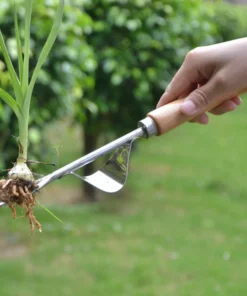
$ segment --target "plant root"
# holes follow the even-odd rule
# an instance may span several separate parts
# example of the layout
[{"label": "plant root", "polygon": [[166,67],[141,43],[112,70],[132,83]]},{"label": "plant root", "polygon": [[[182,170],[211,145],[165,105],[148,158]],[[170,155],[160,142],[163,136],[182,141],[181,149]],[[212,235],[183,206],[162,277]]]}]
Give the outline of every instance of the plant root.
[{"label": "plant root", "polygon": [[16,216],[16,206],[20,206],[20,207],[24,208],[26,215],[28,217],[30,224],[32,234],[36,227],[41,233],[41,225],[36,218],[33,213],[33,207],[36,206],[35,196],[32,193],[36,187],[35,182],[18,179],[12,180],[14,179],[2,179],[0,182],[0,201],[5,202],[9,207],[12,211],[13,217],[15,220]]}]

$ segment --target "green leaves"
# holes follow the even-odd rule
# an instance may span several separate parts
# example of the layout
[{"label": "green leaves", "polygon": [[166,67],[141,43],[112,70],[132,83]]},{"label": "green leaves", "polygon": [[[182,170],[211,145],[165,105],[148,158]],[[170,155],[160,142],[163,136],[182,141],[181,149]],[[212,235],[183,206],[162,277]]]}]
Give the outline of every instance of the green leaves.
[{"label": "green leaves", "polygon": [[0,96],[14,112],[18,118],[19,132],[19,141],[22,148],[17,159],[27,159],[28,137],[28,130],[30,106],[31,99],[34,87],[42,66],[45,62],[57,36],[61,25],[64,7],[64,0],[59,0],[59,4],[54,21],[46,42],[40,54],[30,82],[29,81],[29,76],[30,68],[29,70],[30,52],[30,32],[33,3],[34,0],[24,0],[25,15],[24,36],[24,51],[22,54],[22,45],[19,28],[17,12],[17,7],[14,8],[14,17],[15,35],[17,47],[17,51],[19,74],[19,78],[14,68],[4,41],[2,33],[0,31],[0,45],[5,62],[6,63],[12,86],[15,94],[15,99],[4,90],[0,88]]},{"label": "green leaves", "polygon": [[20,36],[18,22],[17,9],[15,4],[14,12],[14,16],[15,30],[15,34],[17,45],[18,63],[19,73],[20,81],[22,81],[23,71],[23,63],[22,48]]},{"label": "green leaves", "polygon": [[97,115],[88,112],[87,126],[103,126],[104,131],[121,134],[128,131],[136,125],[136,121],[145,116],[148,111],[152,110],[174,74],[181,64],[187,52],[194,47],[211,42],[215,23],[208,21],[199,0],[133,0],[129,1],[107,0],[87,0],[84,4],[84,10],[93,20],[92,33],[86,34],[87,42],[93,47],[97,68],[90,74],[94,81],[92,91],[83,85],[84,93],[80,104],[81,108],[77,107],[78,121],[81,120],[80,114],[83,107],[83,100],[87,98],[99,106]]},{"label": "green leaves", "polygon": [[38,205],[51,215],[51,216],[61,223],[64,224],[64,222],[51,211],[46,207],[38,201],[37,200]]},{"label": "green leaves", "polygon": [[[25,0],[25,21],[24,40],[24,57],[23,70],[21,82],[22,87],[22,91],[24,95],[26,94],[28,86],[29,80],[29,60],[30,40],[30,30],[31,20],[32,10],[33,0]],[[18,57],[19,59],[19,54]]]},{"label": "green leaves", "polygon": [[51,49],[58,34],[62,21],[63,12],[64,8],[64,0],[59,0],[59,5],[55,18],[51,31],[45,44],[42,50],[32,76],[31,81],[28,87],[27,93],[24,105],[25,110],[29,109],[32,92],[39,73],[41,69],[41,68],[45,61]]},{"label": "green leaves", "polygon": [[0,97],[5,103],[9,105],[9,106],[14,112],[19,119],[22,114],[21,110],[17,103],[13,98],[12,96],[7,93],[7,92],[0,88]]},{"label": "green leaves", "polygon": [[14,90],[17,101],[22,99],[22,95],[20,83],[17,75],[15,71],[11,60],[6,47],[1,30],[0,32],[0,45],[2,53],[4,57],[5,62],[10,76],[12,86]]}]

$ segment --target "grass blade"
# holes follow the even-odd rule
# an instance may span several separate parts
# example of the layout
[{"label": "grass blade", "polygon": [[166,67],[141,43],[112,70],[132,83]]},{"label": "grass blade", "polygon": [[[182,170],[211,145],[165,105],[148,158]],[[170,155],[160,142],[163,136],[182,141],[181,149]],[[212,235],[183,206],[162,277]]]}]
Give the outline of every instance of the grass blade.
[{"label": "grass blade", "polygon": [[17,103],[12,96],[7,93],[7,92],[0,88],[0,97],[5,103],[9,105],[9,106],[14,112],[18,118],[19,118],[22,113],[20,108]]},{"label": "grass blade", "polygon": [[20,36],[18,23],[17,8],[15,4],[14,11],[14,15],[15,29],[15,33],[17,45],[18,60],[19,76],[19,80],[22,81],[23,69],[23,63],[22,48]]},{"label": "grass blade", "polygon": [[1,30],[0,32],[0,47],[1,47],[4,59],[9,73],[11,81],[15,94],[16,99],[19,101],[21,100],[23,96],[22,95],[20,84],[18,77],[15,71],[11,60],[8,53],[4,40]]},{"label": "grass blade", "polygon": [[26,110],[29,109],[30,103],[31,98],[33,89],[39,73],[41,69],[41,68],[45,61],[54,43],[59,31],[62,21],[63,14],[64,8],[64,0],[60,0],[59,3],[54,22],[51,30],[46,42],[41,52],[37,63],[32,76],[28,89],[27,95],[25,101],[25,105],[24,109]]},{"label": "grass blade", "polygon": [[23,65],[22,84],[21,82],[22,88],[22,92],[25,97],[28,87],[29,81],[29,60],[30,40],[30,32],[31,20],[32,10],[33,0],[26,0],[25,3],[25,22],[24,41],[24,61]]},{"label": "grass blade", "polygon": [[64,224],[64,222],[53,213],[47,208],[38,201],[37,200],[38,205],[46,211],[57,220],[61,223]]}]

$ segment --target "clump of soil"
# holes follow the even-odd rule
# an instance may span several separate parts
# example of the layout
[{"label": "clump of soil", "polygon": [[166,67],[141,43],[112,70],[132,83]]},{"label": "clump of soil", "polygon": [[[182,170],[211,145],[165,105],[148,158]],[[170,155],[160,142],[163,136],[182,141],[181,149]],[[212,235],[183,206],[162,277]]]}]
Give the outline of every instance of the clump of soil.
[{"label": "clump of soil", "polygon": [[35,182],[18,179],[12,180],[14,179],[2,179],[0,182],[0,201],[4,202],[11,208],[14,218],[16,218],[16,206],[19,206],[25,209],[26,216],[30,220],[31,232],[34,232],[35,226],[41,233],[41,224],[37,220],[33,213],[33,207],[36,206],[35,196],[32,193],[36,187]]}]

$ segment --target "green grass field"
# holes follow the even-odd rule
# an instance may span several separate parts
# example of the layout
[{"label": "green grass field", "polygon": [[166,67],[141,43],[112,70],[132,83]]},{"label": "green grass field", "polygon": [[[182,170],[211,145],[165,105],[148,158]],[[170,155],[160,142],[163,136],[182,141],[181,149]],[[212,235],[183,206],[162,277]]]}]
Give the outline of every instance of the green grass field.
[{"label": "green grass field", "polygon": [[[247,269],[247,166],[246,154],[247,132],[247,106],[245,102],[237,111],[222,117],[212,117],[210,126],[187,124],[162,137],[148,140],[141,140],[131,158],[130,173],[126,188],[119,194],[105,196],[105,201],[94,205],[59,204],[59,194],[54,194],[54,186],[59,186],[69,201],[70,193],[79,190],[79,183],[66,181],[52,186],[46,192],[49,208],[64,221],[63,225],[41,209],[36,209],[36,215],[43,226],[43,234],[30,235],[28,222],[24,219],[13,220],[8,208],[1,209],[0,222],[0,295],[36,296],[51,295],[116,296],[163,295],[176,296],[247,295],[246,277]],[[72,159],[79,155],[79,148],[73,148]]]}]

